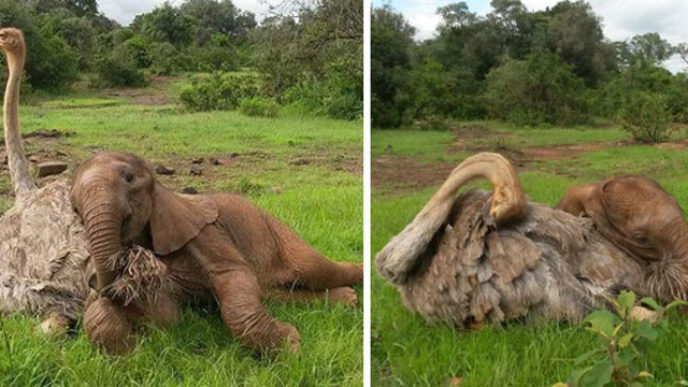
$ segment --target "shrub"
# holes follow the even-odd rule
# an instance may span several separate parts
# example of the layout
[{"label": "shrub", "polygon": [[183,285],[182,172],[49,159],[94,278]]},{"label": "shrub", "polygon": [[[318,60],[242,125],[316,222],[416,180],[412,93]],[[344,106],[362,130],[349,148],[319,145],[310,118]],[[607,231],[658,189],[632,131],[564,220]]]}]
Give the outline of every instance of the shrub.
[{"label": "shrub", "polygon": [[486,78],[487,88],[483,96],[488,112],[490,116],[510,121],[518,125],[537,125],[545,123],[564,125],[583,123],[588,119],[586,102],[584,96],[585,85],[582,79],[576,77],[569,66],[562,61],[557,54],[546,52],[530,55],[524,60],[518,60],[510,59],[501,66],[490,71]]},{"label": "shrub", "polygon": [[201,80],[194,80],[192,84],[183,89],[180,96],[181,103],[189,110],[198,111],[223,110],[233,110],[238,106],[240,100],[257,96],[259,91],[259,80],[257,76],[249,73],[241,74],[234,74],[219,72],[215,72],[208,77]]},{"label": "shrub", "polygon": [[77,78],[78,72],[78,63],[72,50],[64,39],[54,34],[50,25],[46,25],[35,31],[30,30],[25,33],[26,39],[29,43],[26,67],[26,72],[29,76],[31,84],[34,88],[47,89],[60,89],[68,86]]},{"label": "shrub", "polygon": [[241,112],[242,113],[248,116],[269,117],[273,117],[277,116],[279,109],[279,105],[271,99],[264,98],[260,97],[253,97],[249,98],[241,99],[239,107]]},{"label": "shrub", "polygon": [[596,348],[578,357],[575,361],[577,366],[585,367],[572,372],[567,383],[556,383],[554,387],[601,386],[613,385],[618,386],[642,386],[644,382],[653,377],[645,368],[647,364],[646,357],[648,349],[656,342],[659,336],[670,332],[666,313],[675,308],[687,305],[684,301],[675,301],[664,307],[651,298],[644,298],[639,302],[654,311],[654,317],[647,318],[639,321],[634,316],[633,308],[637,305],[635,293],[628,291],[622,291],[619,295],[617,300],[609,300],[614,307],[614,311],[600,310],[595,311],[588,315],[584,321],[585,329],[595,334],[600,339]]},{"label": "shrub", "polygon": [[138,67],[136,58],[126,46],[120,45],[115,48],[110,54],[99,58],[96,62],[96,70],[97,78],[95,86],[120,87],[142,87],[147,85],[147,80],[144,74]]},{"label": "shrub", "polygon": [[151,62],[150,71],[155,74],[160,75],[170,75],[181,70],[181,66],[179,62],[177,49],[172,44],[165,42],[160,43],[156,42],[151,44],[150,53],[150,58]]},{"label": "shrub", "polygon": [[643,142],[657,142],[666,141],[670,136],[672,129],[671,125],[672,119],[671,112],[665,97],[657,93],[643,92],[635,91],[624,102],[619,114],[619,118],[623,129],[631,133],[634,139]]}]

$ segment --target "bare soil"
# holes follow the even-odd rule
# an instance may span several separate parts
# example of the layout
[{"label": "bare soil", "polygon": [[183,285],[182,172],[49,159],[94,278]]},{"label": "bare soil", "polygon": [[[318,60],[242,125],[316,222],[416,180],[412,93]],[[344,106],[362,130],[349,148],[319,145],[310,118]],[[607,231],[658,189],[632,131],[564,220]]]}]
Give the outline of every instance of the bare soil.
[{"label": "bare soil", "polygon": [[[508,159],[520,170],[534,170],[538,169],[533,163],[546,161],[575,159],[579,153],[597,151],[617,147],[623,147],[637,144],[630,140],[611,142],[602,142],[558,145],[543,147],[533,147],[515,148],[507,146],[500,147],[498,142],[491,146],[484,145],[476,146],[471,140],[478,138],[513,136],[513,133],[503,132],[497,134],[478,124],[456,124],[456,136],[454,142],[446,153],[455,153],[468,151],[477,153],[487,151],[500,153]],[[389,155],[372,159],[371,182],[374,187],[387,187],[405,191],[414,191],[441,184],[457,164],[453,163],[436,163],[432,164],[422,163],[412,158]],[[682,139],[677,141],[650,145],[661,149],[682,150],[688,149],[688,139]]]},{"label": "bare soil", "polygon": [[152,106],[156,106],[172,104],[174,102],[164,91],[173,78],[164,76],[156,76],[153,77],[149,86],[145,88],[118,88],[104,89],[104,94],[108,96],[117,97],[124,97],[131,98],[133,103],[137,105]]}]

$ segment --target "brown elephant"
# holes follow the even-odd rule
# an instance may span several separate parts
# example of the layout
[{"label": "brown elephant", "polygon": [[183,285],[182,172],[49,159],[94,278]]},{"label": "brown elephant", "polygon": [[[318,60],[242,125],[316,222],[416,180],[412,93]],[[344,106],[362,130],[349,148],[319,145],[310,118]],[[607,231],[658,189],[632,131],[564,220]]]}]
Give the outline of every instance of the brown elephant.
[{"label": "brown elephant", "polygon": [[[92,341],[112,351],[126,350],[130,323],[138,318],[163,322],[176,319],[180,303],[189,298],[214,297],[217,301],[226,327],[247,346],[264,351],[279,348],[286,342],[294,352],[301,337],[294,327],[271,317],[264,308],[262,301],[264,291],[282,300],[298,300],[327,297],[331,300],[356,304],[356,294],[350,285],[363,283],[363,265],[330,261],[276,219],[240,197],[228,194],[184,195],[174,193],[157,182],[151,167],[146,161],[128,153],[101,153],[79,166],[75,172],[71,194],[73,206],[84,223],[96,272],[95,288],[104,293],[117,275],[111,261],[131,245],[138,245],[155,252],[165,265],[174,290],[148,305],[125,305],[121,301],[102,297],[91,304],[84,314],[85,328]],[[108,334],[99,333],[102,324],[109,324]]]}]

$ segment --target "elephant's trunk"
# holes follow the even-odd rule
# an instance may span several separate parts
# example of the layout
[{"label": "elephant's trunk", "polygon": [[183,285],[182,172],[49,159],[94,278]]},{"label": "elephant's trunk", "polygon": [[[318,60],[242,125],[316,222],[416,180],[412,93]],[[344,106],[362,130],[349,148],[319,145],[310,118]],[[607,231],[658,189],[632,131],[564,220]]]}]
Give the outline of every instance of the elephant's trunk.
[{"label": "elephant's trunk", "polygon": [[84,206],[82,216],[90,246],[92,258],[96,269],[98,289],[102,289],[114,281],[116,274],[112,260],[113,256],[119,252],[121,244],[121,228],[123,220],[117,201],[112,197],[112,193],[103,186],[95,186],[89,195],[89,200]]}]

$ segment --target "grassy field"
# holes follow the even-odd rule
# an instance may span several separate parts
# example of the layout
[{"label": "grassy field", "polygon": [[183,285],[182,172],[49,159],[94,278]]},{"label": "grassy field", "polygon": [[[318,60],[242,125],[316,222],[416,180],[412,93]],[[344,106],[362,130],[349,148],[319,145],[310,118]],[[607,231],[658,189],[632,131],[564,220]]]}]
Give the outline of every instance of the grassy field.
[{"label": "grassy field", "polygon": [[[179,110],[174,101],[175,80],[158,81],[145,90],[106,91],[98,94],[86,91],[67,96],[38,99],[20,108],[24,133],[53,128],[69,134],[57,139],[34,137],[28,139],[27,151],[35,161],[54,159],[68,161],[71,169],[98,150],[122,150],[132,152],[176,170],[176,175],[159,177],[163,183],[177,190],[190,187],[202,192],[233,192],[242,194],[282,220],[319,250],[335,260],[361,262],[363,249],[362,123],[296,115],[285,112],[275,119],[249,118],[236,112],[186,113]],[[302,339],[298,355],[282,354],[273,359],[256,360],[225,329],[217,312],[186,310],[181,322],[170,329],[161,330],[150,328],[140,335],[136,349],[130,356],[118,358],[106,356],[91,347],[83,333],[77,332],[75,337],[48,340],[35,330],[37,319],[15,315],[3,319],[0,336],[0,386],[55,385],[61,386],[168,385],[353,386],[361,385],[363,376],[362,343],[362,308],[326,305],[324,301],[286,307],[268,301],[270,313],[300,329]],[[7,169],[0,172],[0,212],[12,206],[11,189]],[[203,175],[190,176],[191,159],[202,158]],[[217,158],[221,165],[212,165],[210,158]]]},{"label": "grassy field", "polygon": [[[373,171],[372,226],[372,251],[374,255],[417,214],[452,168],[468,155],[484,150],[503,152],[519,165],[520,180],[530,200],[553,205],[562,197],[566,188],[577,183],[599,180],[609,176],[632,173],[644,174],[655,179],[681,203],[684,209],[688,206],[688,148],[679,131],[671,143],[655,145],[637,145],[630,142],[627,134],[615,128],[593,128],[505,129],[493,122],[458,125],[456,131],[428,132],[412,130],[374,131],[372,137]],[[447,385],[461,377],[461,386],[548,386],[567,379],[571,371],[577,368],[573,359],[597,347],[595,336],[581,327],[566,324],[523,322],[487,327],[478,332],[462,332],[442,324],[429,324],[403,307],[398,292],[374,273],[372,283],[372,364],[373,385]],[[660,339],[648,355],[648,368],[655,376],[649,385],[672,386],[688,378],[688,322],[684,316],[672,316],[671,334]],[[407,169],[393,174],[394,165],[402,165]],[[432,180],[426,179],[429,174],[437,177]]]}]

